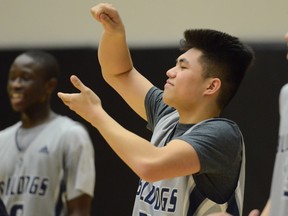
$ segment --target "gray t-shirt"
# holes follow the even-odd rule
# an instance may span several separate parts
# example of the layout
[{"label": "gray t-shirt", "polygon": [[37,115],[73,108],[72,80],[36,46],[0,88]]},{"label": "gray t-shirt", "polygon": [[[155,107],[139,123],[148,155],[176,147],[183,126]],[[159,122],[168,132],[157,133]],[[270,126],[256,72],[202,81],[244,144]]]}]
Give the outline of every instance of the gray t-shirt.
[{"label": "gray t-shirt", "polygon": [[[217,118],[210,119],[195,125],[178,123],[179,116],[176,110],[168,106],[163,102],[162,97],[163,92],[154,87],[147,94],[145,102],[148,120],[147,128],[154,132],[151,141],[155,146],[163,146],[172,139],[181,139],[191,144],[196,151],[200,160],[201,168],[199,173],[189,176],[180,177],[168,180],[165,180],[154,183],[150,183],[140,180],[134,208],[134,216],[140,215],[136,213],[141,211],[141,215],[201,215],[201,207],[206,199],[219,204],[230,202],[230,206],[226,205],[225,210],[235,215],[239,215],[243,206],[237,206],[234,195],[235,190],[237,186],[241,165],[242,155],[242,136],[238,127],[234,122],[227,119]],[[163,202],[163,198],[151,198],[156,191],[165,193],[165,203],[169,203],[168,207],[160,209],[156,202]],[[205,211],[207,214],[212,212]],[[147,200],[145,207],[145,199]]]}]

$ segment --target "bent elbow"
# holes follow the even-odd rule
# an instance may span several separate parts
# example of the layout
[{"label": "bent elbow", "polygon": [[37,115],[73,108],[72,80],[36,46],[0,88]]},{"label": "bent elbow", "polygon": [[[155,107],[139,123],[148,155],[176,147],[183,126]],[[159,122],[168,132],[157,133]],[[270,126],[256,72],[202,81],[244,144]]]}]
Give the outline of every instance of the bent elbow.
[{"label": "bent elbow", "polygon": [[162,180],[162,178],[161,171],[157,170],[156,166],[155,168],[155,163],[154,165],[151,163],[142,163],[138,168],[136,172],[139,177],[145,181],[150,182],[155,182],[161,180]]}]

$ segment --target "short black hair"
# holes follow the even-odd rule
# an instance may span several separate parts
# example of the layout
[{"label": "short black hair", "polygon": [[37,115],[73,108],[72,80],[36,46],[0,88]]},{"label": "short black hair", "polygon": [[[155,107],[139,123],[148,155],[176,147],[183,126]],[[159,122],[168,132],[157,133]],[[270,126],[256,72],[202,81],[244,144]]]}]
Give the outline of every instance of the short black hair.
[{"label": "short black hair", "polygon": [[218,106],[222,109],[226,106],[236,93],[248,69],[252,64],[254,60],[254,53],[251,47],[243,43],[237,38],[226,33],[210,29],[189,29],[184,32],[184,38],[180,42],[180,49],[186,51],[192,48],[202,51],[202,54],[199,60],[203,68],[203,75],[205,78],[212,77],[218,77],[221,81],[221,87],[218,99]]},{"label": "short black hair", "polygon": [[20,54],[22,55],[26,55],[30,57],[35,60],[39,67],[45,74],[45,79],[49,79],[54,78],[58,80],[60,75],[60,67],[58,62],[55,56],[54,57],[51,53],[41,50],[30,50]]}]

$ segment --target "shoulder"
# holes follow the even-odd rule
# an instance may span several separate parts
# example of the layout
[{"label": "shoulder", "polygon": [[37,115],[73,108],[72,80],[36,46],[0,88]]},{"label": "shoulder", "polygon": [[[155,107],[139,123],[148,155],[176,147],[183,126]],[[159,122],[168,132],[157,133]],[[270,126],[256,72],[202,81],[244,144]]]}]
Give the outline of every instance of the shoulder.
[{"label": "shoulder", "polygon": [[146,110],[154,113],[158,109],[162,107],[163,107],[164,103],[163,102],[163,91],[158,88],[154,86],[148,91],[148,92],[145,98],[145,104]]},{"label": "shoulder", "polygon": [[51,123],[50,127],[53,128],[51,131],[54,131],[56,137],[57,133],[60,138],[61,136],[62,141],[64,141],[68,143],[91,143],[91,141],[87,128],[81,123],[70,118],[66,116],[57,115],[57,117]]},{"label": "shoulder", "polygon": [[19,129],[21,122],[18,122],[16,123],[15,124],[8,127],[0,131],[0,136],[10,135],[11,133],[15,133],[18,127]]},{"label": "shoulder", "polygon": [[83,131],[82,130],[86,131],[86,129],[83,124],[70,118],[70,117],[60,115],[56,115],[58,116],[53,120],[52,124],[55,124],[55,127],[60,130],[64,130],[69,132],[81,130],[79,131]]},{"label": "shoulder", "polygon": [[194,148],[199,150],[196,152],[205,151],[209,151],[212,149],[217,149],[221,152],[230,151],[229,155],[234,155],[238,154],[241,150],[243,141],[241,132],[236,123],[230,120],[226,119],[218,118],[210,119],[197,124],[193,127],[187,130],[185,134],[180,138],[183,139],[187,142],[191,144]]},{"label": "shoulder", "polygon": [[15,124],[4,129],[5,130],[0,131],[0,149],[5,148],[5,146],[9,148],[13,146],[15,146],[11,144],[15,143],[15,138],[17,131],[21,124],[21,122],[19,122]]},{"label": "shoulder", "polygon": [[240,130],[238,126],[234,121],[224,118],[212,118],[214,119],[209,119],[199,123],[195,125],[195,130],[200,129],[206,130],[217,133],[218,134],[227,134],[227,132],[234,133],[238,135],[242,134],[241,133]]},{"label": "shoulder", "polygon": [[163,91],[158,88],[154,86],[147,92],[146,99],[147,100],[148,100],[152,97],[162,97],[163,93]]},{"label": "shoulder", "polygon": [[152,130],[153,130],[156,125],[161,120],[169,119],[170,118],[170,114],[176,110],[164,103],[163,98],[163,91],[158,88],[154,86],[149,91],[145,99],[145,104],[146,112],[148,120],[148,128]]}]

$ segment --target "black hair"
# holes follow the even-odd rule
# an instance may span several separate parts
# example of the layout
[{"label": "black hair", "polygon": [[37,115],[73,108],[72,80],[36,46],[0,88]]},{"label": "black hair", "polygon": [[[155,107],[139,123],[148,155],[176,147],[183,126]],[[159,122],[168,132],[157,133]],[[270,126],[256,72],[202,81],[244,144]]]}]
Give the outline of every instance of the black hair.
[{"label": "black hair", "polygon": [[189,29],[184,32],[184,38],[180,42],[180,48],[185,51],[194,48],[203,52],[199,60],[199,61],[203,68],[203,75],[205,78],[212,77],[218,77],[221,81],[221,88],[217,103],[222,110],[234,96],[238,89],[248,68],[252,65],[254,58],[254,52],[249,46],[243,43],[237,38],[226,33],[209,29]]},{"label": "black hair", "polygon": [[51,54],[45,51],[39,50],[30,50],[20,54],[22,55],[26,55],[30,57],[35,60],[35,63],[38,64],[39,69],[43,72],[45,73],[45,79],[49,79],[54,78],[58,80],[60,75],[60,69],[59,64],[56,58]]}]

